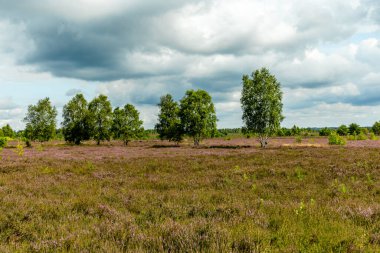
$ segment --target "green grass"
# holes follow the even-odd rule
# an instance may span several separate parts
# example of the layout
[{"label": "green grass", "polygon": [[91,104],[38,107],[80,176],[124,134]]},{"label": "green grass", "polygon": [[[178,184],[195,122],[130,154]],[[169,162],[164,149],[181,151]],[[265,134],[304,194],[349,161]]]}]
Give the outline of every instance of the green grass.
[{"label": "green grass", "polygon": [[129,159],[121,157],[90,161],[74,160],[64,162],[51,159],[18,158],[17,162],[9,162],[0,164],[0,252],[7,252],[380,252],[380,162],[379,149],[351,148],[283,148],[260,150],[252,154],[241,153],[228,156],[209,155],[165,157],[148,157]]}]

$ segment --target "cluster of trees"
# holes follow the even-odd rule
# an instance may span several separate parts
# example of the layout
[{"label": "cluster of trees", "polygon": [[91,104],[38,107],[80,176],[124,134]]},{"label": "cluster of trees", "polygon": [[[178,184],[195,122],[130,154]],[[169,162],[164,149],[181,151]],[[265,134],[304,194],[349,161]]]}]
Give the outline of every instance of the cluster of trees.
[{"label": "cluster of trees", "polygon": [[[63,111],[62,133],[67,142],[78,144],[85,140],[94,139],[99,145],[101,141],[113,139],[123,139],[126,145],[130,140],[141,137],[143,131],[142,122],[139,118],[139,113],[132,105],[128,104],[121,108],[112,109],[111,103],[106,96],[100,95],[88,103],[82,94],[78,94],[64,106]],[[158,121],[155,128],[161,139],[179,143],[185,135],[192,138],[196,147],[203,138],[218,136],[216,124],[217,118],[211,96],[205,90],[188,90],[179,102],[174,101],[170,94],[160,97]],[[266,147],[268,138],[280,129],[280,124],[283,119],[282,112],[282,95],[280,84],[276,79],[265,67],[252,73],[251,77],[243,75],[243,86],[241,102],[243,111],[244,131],[248,133],[254,133],[258,135],[262,147]],[[51,105],[49,98],[41,99],[36,105],[30,105],[26,116],[24,120],[26,124],[25,135],[30,140],[46,141],[53,138],[56,131],[56,125],[57,109]]]},{"label": "cluster of trees", "polygon": [[9,124],[6,125],[0,128],[0,137],[4,137],[13,138],[16,136],[16,132],[13,130]]},{"label": "cluster of trees", "polygon": [[[83,141],[92,139],[96,140],[98,145],[101,141],[110,140],[111,138],[123,140],[126,144],[133,139],[141,137],[144,131],[142,126],[143,122],[139,118],[139,113],[133,105],[128,104],[121,108],[117,107],[112,112],[112,107],[110,102],[106,96],[100,95],[88,103],[82,94],[76,94],[63,108],[63,112],[62,133],[66,141],[70,143],[79,144]],[[53,138],[56,132],[56,123],[57,111],[55,107],[51,105],[49,98],[41,99],[36,105],[30,105],[26,116],[24,120],[26,124],[25,133],[25,137],[33,141],[47,141]]]},{"label": "cluster of trees", "polygon": [[[169,94],[162,96],[158,105],[159,109],[158,121],[154,128],[160,139],[172,141],[178,143],[182,141],[185,135],[192,138],[196,147],[203,138],[213,137],[235,133],[254,134],[258,137],[261,147],[266,147],[269,137],[274,135],[283,136],[316,135],[316,134],[328,136],[333,130],[329,128],[324,128],[319,130],[294,126],[289,129],[279,127],[284,117],[282,113],[282,95],[281,86],[274,75],[270,73],[268,69],[263,68],[253,72],[250,76],[244,75],[242,79],[243,86],[240,100],[243,113],[242,117],[244,124],[243,128],[217,130],[216,124],[217,118],[211,96],[205,90],[188,90],[180,101],[174,101],[173,97]],[[128,104],[121,108],[117,107],[113,110],[110,102],[106,96],[100,95],[88,103],[82,94],[77,94],[63,107],[63,120],[60,132],[68,143],[79,144],[83,141],[93,139],[99,144],[103,141],[113,139],[123,140],[127,146],[130,140],[141,138],[144,134],[143,123],[139,118],[139,113],[133,105]],[[51,105],[49,98],[41,99],[36,105],[30,105],[26,116],[24,120],[26,124],[25,137],[34,141],[47,141],[53,138],[56,133],[56,125],[57,109]],[[340,135],[358,135],[366,131],[358,125],[354,123],[348,126],[342,125],[335,132]],[[0,136],[14,137],[14,132],[8,125],[0,129]],[[376,135],[380,135],[380,122],[376,122],[371,129]]]},{"label": "cluster of trees", "polygon": [[[141,138],[144,133],[143,123],[139,117],[139,113],[133,105],[128,104],[121,108],[118,107],[113,110],[110,102],[106,96],[100,95],[88,103],[82,94],[76,94],[63,108],[63,119],[61,131],[65,140],[70,143],[79,145],[83,141],[92,139],[96,141],[98,145],[103,141],[109,141],[111,138],[123,140],[126,145],[132,140]],[[184,134],[194,139],[194,145],[198,145],[203,138],[212,137],[216,135],[217,131],[216,125],[217,119],[213,102],[211,97],[205,90],[188,90],[179,103],[173,100],[172,96],[169,94],[162,96],[159,105],[160,111],[155,128],[161,139],[178,142],[182,141]],[[56,124],[57,110],[51,103],[49,97],[41,100],[35,105],[30,105],[26,116],[24,120],[26,124],[25,132],[25,136],[28,140],[35,141],[47,141],[54,138],[56,132]]]},{"label": "cluster of trees", "polygon": [[213,137],[217,134],[217,129],[216,125],[217,119],[213,102],[211,97],[205,90],[188,90],[185,95],[180,101],[179,103],[173,100],[173,97],[169,94],[161,97],[158,105],[159,109],[158,122],[155,127],[155,129],[159,135],[160,139],[172,141],[178,143],[182,141],[184,134],[192,138],[195,146],[198,146],[202,139],[208,137]]},{"label": "cluster of trees", "polygon": [[278,130],[276,134],[276,135],[281,137],[284,136],[314,136],[319,134],[318,130],[311,128],[302,128],[295,125],[291,128],[287,128],[283,127]]}]

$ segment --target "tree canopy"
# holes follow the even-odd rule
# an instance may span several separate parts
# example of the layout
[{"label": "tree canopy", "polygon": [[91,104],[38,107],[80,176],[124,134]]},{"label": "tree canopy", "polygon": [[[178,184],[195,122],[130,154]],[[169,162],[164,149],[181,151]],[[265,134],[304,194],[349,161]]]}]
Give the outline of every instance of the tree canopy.
[{"label": "tree canopy", "polygon": [[15,137],[15,132],[11,127],[9,124],[7,124],[1,128],[0,133],[1,131],[3,135],[1,136],[13,138]]},{"label": "tree canopy", "polygon": [[70,100],[63,108],[63,116],[62,129],[64,137],[67,142],[74,143],[78,145],[85,140],[89,140],[91,136],[91,119],[90,114],[88,110],[88,104],[86,100],[82,94],[78,94]]},{"label": "tree canopy", "polygon": [[284,118],[282,114],[282,95],[281,86],[274,75],[271,74],[268,69],[263,68],[252,73],[251,78],[247,75],[243,75],[243,86],[241,99],[241,103],[243,114],[242,118],[247,130],[258,134],[261,147],[265,147],[269,136],[277,132],[280,127],[280,123]]},{"label": "tree canopy", "polygon": [[360,125],[359,125],[355,123],[351,123],[349,126],[349,134],[352,135],[358,135],[362,132],[361,131]]},{"label": "tree canopy", "polygon": [[56,126],[56,122],[57,112],[56,108],[52,106],[49,98],[45,98],[38,101],[37,105],[29,105],[27,114],[24,119],[25,124],[26,122],[25,134],[28,139],[33,140],[37,140],[42,142],[52,139],[55,134]]},{"label": "tree canopy", "polygon": [[193,138],[194,144],[196,146],[198,146],[201,140],[204,138],[212,136],[217,130],[216,125],[217,119],[213,102],[211,97],[206,91],[202,90],[188,90],[185,95],[180,102],[180,106],[179,115],[181,122],[182,129],[184,133]]},{"label": "tree canopy", "polygon": [[108,96],[100,95],[93,99],[89,104],[88,108],[90,116],[92,133],[92,137],[96,140],[98,145],[99,145],[101,141],[107,140],[109,141],[111,136],[112,118],[112,107],[110,102],[107,97]]},{"label": "tree canopy", "polygon": [[380,121],[377,122],[376,121],[372,127],[372,131],[375,133],[373,134],[380,135]]},{"label": "tree canopy", "polygon": [[139,118],[139,113],[132,104],[127,104],[122,108],[116,107],[113,114],[113,119],[112,130],[115,138],[123,140],[126,146],[132,140],[142,137],[144,130],[142,126],[143,122]]},{"label": "tree canopy", "polygon": [[177,102],[175,102],[170,94],[168,94],[161,97],[158,105],[159,109],[158,122],[155,126],[155,128],[161,140],[166,140],[173,141],[177,143],[181,141],[183,137],[183,133],[181,125],[181,120],[179,116],[179,106]]}]

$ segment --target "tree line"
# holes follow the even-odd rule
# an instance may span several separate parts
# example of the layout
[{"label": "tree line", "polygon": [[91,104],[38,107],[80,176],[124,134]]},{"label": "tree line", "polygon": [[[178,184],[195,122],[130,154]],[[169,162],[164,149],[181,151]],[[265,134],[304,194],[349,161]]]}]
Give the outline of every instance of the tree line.
[{"label": "tree line", "polygon": [[[282,136],[294,136],[316,132],[312,129],[302,129],[296,126],[289,129],[281,127],[281,123],[284,118],[282,111],[282,96],[281,85],[268,69],[262,68],[253,72],[250,76],[244,75],[242,79],[242,91],[240,100],[243,113],[242,118],[244,124],[243,128],[217,130],[217,118],[212,98],[206,90],[188,90],[180,101],[175,101],[170,93],[160,97],[158,120],[154,130],[161,140],[168,140],[177,143],[181,142],[185,136],[192,138],[195,146],[198,146],[202,139],[233,133],[253,134],[258,137],[261,147],[265,147],[268,143],[268,138],[273,135]],[[127,145],[132,140],[141,138],[144,134],[143,123],[136,108],[130,104],[113,109],[108,97],[101,94],[88,103],[83,94],[76,94],[63,108],[63,120],[61,124],[61,132],[66,142],[79,145],[81,142],[92,139],[96,141],[98,145],[103,141],[114,139],[122,140]],[[24,119],[25,125],[24,137],[32,141],[47,141],[54,138],[57,126],[57,110],[51,103],[49,97],[38,101],[37,105],[30,105]],[[358,125],[354,123],[348,126],[343,125],[333,131],[340,135],[358,135],[366,131]],[[0,136],[14,137],[14,131],[7,125],[0,129]],[[329,128],[319,129],[319,135],[326,136],[330,135],[333,130]],[[376,122],[371,129],[376,135],[380,134],[380,122]]]},{"label": "tree line", "polygon": [[[127,104],[123,107],[116,107],[113,111],[110,100],[104,95],[100,95],[88,103],[83,94],[76,94],[63,108],[63,118],[61,131],[66,142],[79,145],[81,142],[92,139],[96,141],[98,145],[103,141],[109,141],[113,139],[123,140],[126,145],[132,140],[138,139],[142,137],[144,133],[143,122],[140,118],[138,110],[132,104]],[[161,101],[158,105],[160,109],[159,118],[155,128],[161,139],[165,139],[179,143],[185,135],[193,138],[195,145],[199,145],[200,141],[205,138],[214,136],[217,131],[216,125],[217,119],[213,102],[211,97],[205,90],[188,90],[185,95],[179,103],[175,102],[170,94],[161,97]],[[43,142],[54,138],[56,131],[57,123],[57,110],[51,103],[49,97],[38,101],[36,105],[30,105],[24,120],[26,124],[24,133],[24,137],[31,141],[38,141]]]},{"label": "tree line", "polygon": [[[62,134],[66,142],[78,145],[84,141],[92,139],[96,141],[98,145],[103,141],[109,141],[111,138],[123,140],[125,144],[134,139],[141,137],[144,131],[143,123],[139,118],[139,113],[133,105],[127,104],[123,107],[116,107],[113,111],[111,103],[107,97],[101,94],[88,103],[83,94],[76,94],[63,108]],[[51,103],[49,97],[38,101],[36,105],[30,105],[24,120],[26,124],[24,135],[28,140],[35,141],[47,141],[54,138],[56,131],[57,123],[57,110]]]}]

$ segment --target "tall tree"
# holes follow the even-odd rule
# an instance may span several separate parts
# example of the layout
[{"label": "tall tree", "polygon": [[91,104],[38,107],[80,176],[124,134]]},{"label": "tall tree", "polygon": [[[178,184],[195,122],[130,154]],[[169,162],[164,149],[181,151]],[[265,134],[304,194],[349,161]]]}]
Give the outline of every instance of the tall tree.
[{"label": "tall tree", "polygon": [[373,126],[372,127],[372,131],[373,131],[375,135],[380,135],[380,120],[379,122],[375,122]]},{"label": "tall tree", "polygon": [[247,75],[243,75],[243,85],[241,103],[243,114],[242,118],[247,130],[252,132],[258,134],[261,147],[266,147],[269,136],[275,133],[280,127],[280,123],[284,118],[282,114],[282,95],[281,86],[274,75],[270,74],[269,69],[263,68],[252,73],[251,78]]},{"label": "tall tree", "polygon": [[90,114],[88,110],[88,104],[86,100],[82,94],[77,94],[64,106],[63,111],[63,116],[62,129],[65,140],[70,143],[74,143],[78,146],[82,141],[90,139],[92,130],[91,127],[91,119]]},{"label": "tall tree", "polygon": [[198,146],[203,138],[210,137],[217,131],[216,126],[217,119],[213,102],[211,97],[206,91],[202,90],[188,90],[185,95],[180,102],[180,109],[179,114],[181,121],[181,123],[184,133],[193,138],[194,144],[196,146]]},{"label": "tall tree", "polygon": [[52,106],[49,98],[44,98],[46,99],[39,100],[36,105],[29,105],[27,114],[23,121],[26,123],[25,133],[26,137],[33,141],[36,140],[43,142],[43,141],[47,141],[53,138],[55,134],[56,126],[56,122],[57,112],[56,108]]},{"label": "tall tree", "polygon": [[107,140],[109,141],[111,136],[112,116],[112,109],[111,104],[107,97],[108,96],[100,95],[95,98],[90,102],[88,107],[91,119],[92,129],[92,133],[93,137],[97,142],[99,146],[101,141]]},{"label": "tall tree", "polygon": [[158,105],[159,109],[158,122],[155,126],[155,128],[158,133],[161,140],[166,140],[173,141],[177,143],[182,142],[183,134],[181,124],[181,120],[179,116],[179,106],[177,102],[175,102],[170,94],[161,97]]},{"label": "tall tree", "polygon": [[118,107],[114,109],[113,118],[112,130],[114,138],[120,139],[124,141],[126,146],[132,140],[142,137],[144,130],[142,126],[143,122],[139,118],[139,113],[132,104],[126,104],[123,109]]}]

